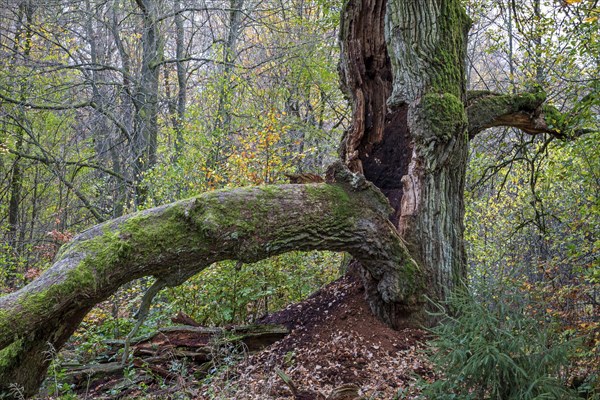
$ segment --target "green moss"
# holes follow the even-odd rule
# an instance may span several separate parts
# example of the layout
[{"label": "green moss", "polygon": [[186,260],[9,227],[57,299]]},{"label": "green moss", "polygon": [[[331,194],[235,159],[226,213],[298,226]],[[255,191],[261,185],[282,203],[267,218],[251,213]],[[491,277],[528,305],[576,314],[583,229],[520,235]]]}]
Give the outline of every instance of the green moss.
[{"label": "green moss", "polygon": [[469,123],[472,125],[484,125],[498,116],[510,112],[512,108],[512,96],[508,95],[489,95],[478,100],[473,107],[472,105],[469,114],[470,118]]},{"label": "green moss", "polygon": [[404,290],[404,296],[406,300],[412,299],[412,302],[419,300],[415,297],[422,295],[424,287],[423,275],[420,268],[412,259],[408,257],[404,260],[401,276],[402,281],[400,283]]},{"label": "green moss", "polygon": [[[354,221],[356,214],[356,212],[352,206],[352,203],[348,193],[342,186],[335,184],[337,185],[305,185],[304,187],[307,198],[314,204],[322,204],[326,203],[334,206],[329,214],[338,221]],[[322,215],[325,217],[325,213]]]},{"label": "green moss", "polygon": [[280,186],[272,185],[263,185],[265,186],[260,186],[259,189],[264,195],[264,197],[273,199],[280,195],[281,191],[279,187]]},{"label": "green moss", "polygon": [[459,129],[461,131],[467,122],[467,116],[462,102],[455,96],[449,93],[440,94],[434,93],[429,93],[424,96],[423,103],[424,115],[429,127],[430,131],[443,141],[447,141],[455,135]]},{"label": "green moss", "polygon": [[42,314],[53,307],[59,300],[72,293],[80,292],[84,289],[89,292],[89,298],[95,298],[94,292],[101,288],[110,279],[109,275],[118,271],[119,266],[138,261],[143,262],[158,257],[167,248],[171,251],[177,251],[177,241],[187,239],[185,225],[177,215],[179,207],[175,206],[168,210],[159,218],[154,218],[143,213],[133,216],[119,226],[117,230],[111,231],[111,227],[106,226],[103,233],[93,238],[72,245],[64,251],[62,257],[66,257],[70,254],[86,254],[85,258],[74,268],[67,271],[65,279],[59,279],[59,283],[49,286],[45,290],[23,297],[20,304],[28,313]]},{"label": "green moss", "polygon": [[195,223],[201,234],[200,240],[213,237],[220,234],[230,234],[239,237],[252,229],[253,225],[252,217],[257,210],[248,211],[246,202],[233,196],[223,196],[218,192],[212,192],[200,197],[199,200],[203,205],[194,209],[193,218]]},{"label": "green moss", "polygon": [[438,42],[433,57],[432,65],[434,70],[430,71],[431,75],[431,84],[433,91],[440,93],[448,93],[453,94],[456,98],[461,99],[463,95],[464,80],[465,80],[464,60],[466,53],[466,36],[469,28],[472,22],[466,13],[460,0],[448,0],[443,3],[442,10],[440,10],[439,25],[440,33]]},{"label": "green moss", "polygon": [[486,127],[493,126],[494,120],[501,116],[522,111],[528,113],[534,113],[546,99],[546,94],[541,91],[530,93],[523,93],[516,95],[501,95],[490,92],[481,92],[481,96],[476,93],[471,93],[470,96],[472,103],[469,107],[469,126],[471,130],[477,132]]},{"label": "green moss", "polygon": [[120,231],[110,231],[106,230],[103,234],[82,244],[78,250],[87,253],[88,255],[82,264],[92,268],[99,272],[103,271],[109,266],[124,258],[130,253],[131,249],[124,236],[121,236]]},{"label": "green moss", "polygon": [[560,133],[566,133],[565,130],[567,130],[567,124],[565,120],[565,115],[560,112],[553,106],[547,104],[542,107],[542,111],[544,115],[544,118],[549,128],[553,129]]},{"label": "green moss", "polygon": [[120,232],[117,232],[116,238],[123,239],[118,242],[113,243],[113,248],[116,253],[115,258],[111,260],[113,265],[118,262],[126,262],[130,258],[136,258],[130,261],[139,261],[148,260],[159,256],[166,251],[177,251],[178,244],[186,239],[189,231],[185,223],[182,203],[177,203],[166,210],[157,218],[150,215],[143,215],[129,219],[120,228]]},{"label": "green moss", "polygon": [[0,350],[0,369],[5,369],[12,366],[15,362],[16,358],[20,355],[23,347],[24,341],[21,337],[21,339],[16,340],[9,345],[4,348]]},{"label": "green moss", "polygon": [[518,110],[534,110],[542,104],[546,99],[546,93],[542,91],[531,93],[522,93],[513,98],[510,96],[508,96],[510,100],[508,101],[514,101],[514,107]]},{"label": "green moss", "polygon": [[[79,292],[84,288],[92,292],[98,289],[100,281],[104,276],[106,269],[111,268],[116,262],[129,253],[126,241],[121,240],[117,233],[105,232],[104,234],[81,243],[75,243],[63,253],[63,257],[73,253],[83,252],[89,254],[81,263],[74,268],[67,271],[65,278],[58,278],[58,283],[47,286],[44,290],[24,296],[20,299],[20,305],[23,309],[24,314],[35,315],[45,315],[60,301],[71,294]],[[9,315],[0,315],[0,320],[7,322],[18,317],[13,318]],[[27,321],[15,320],[11,322],[18,325]],[[53,273],[58,274],[62,272],[58,270]],[[91,292],[89,298],[95,298]]]},{"label": "green moss", "polygon": [[339,185],[309,185],[304,185],[304,190],[308,198],[314,202],[322,202],[326,201],[329,202],[333,198],[335,203],[338,203],[346,205],[350,202],[350,197],[346,190]]}]

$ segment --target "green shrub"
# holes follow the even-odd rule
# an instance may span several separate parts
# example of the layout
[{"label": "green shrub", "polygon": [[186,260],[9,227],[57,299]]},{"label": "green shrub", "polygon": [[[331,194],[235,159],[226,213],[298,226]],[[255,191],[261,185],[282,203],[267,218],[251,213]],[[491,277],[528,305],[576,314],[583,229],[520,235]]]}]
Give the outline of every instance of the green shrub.
[{"label": "green shrub", "polygon": [[429,357],[440,377],[437,381],[424,388],[424,396],[433,399],[474,399],[507,400],[576,399],[575,393],[566,387],[560,376],[569,362],[569,356],[574,353],[575,343],[561,338],[551,327],[550,322],[537,320],[527,315],[526,308],[532,306],[524,297],[516,295],[494,299],[490,302],[477,301],[474,296],[464,291],[450,299],[449,306],[455,316],[451,316],[447,313],[440,313],[441,323],[431,330],[435,337],[431,342]]},{"label": "green shrub", "polygon": [[166,300],[174,310],[182,310],[204,326],[252,323],[261,316],[284,308],[289,304],[301,301],[320,288],[338,277],[341,254],[330,252],[291,252],[253,263],[241,265],[233,261],[219,262],[204,270],[180,286],[167,291]]}]

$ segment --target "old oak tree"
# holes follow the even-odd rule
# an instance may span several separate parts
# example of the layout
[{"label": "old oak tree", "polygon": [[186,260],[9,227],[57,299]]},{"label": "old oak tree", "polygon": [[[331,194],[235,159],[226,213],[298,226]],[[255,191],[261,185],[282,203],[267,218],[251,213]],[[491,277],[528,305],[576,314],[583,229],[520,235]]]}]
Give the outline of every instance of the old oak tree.
[{"label": "old oak tree", "polygon": [[466,38],[471,22],[459,0],[348,0],[342,14],[340,75],[343,89],[352,103],[353,123],[342,139],[340,161],[330,168],[326,183],[256,187],[213,192],[109,221],[85,231],[61,249],[50,269],[23,289],[0,298],[0,392],[8,393],[12,384],[23,388],[26,395],[33,395],[44,378],[49,361],[44,353],[50,344],[58,349],[66,342],[89,310],[131,280],[145,276],[157,277],[156,287],[177,285],[218,260],[232,259],[251,262],[292,250],[333,250],[349,252],[360,266],[370,306],[375,314],[392,327],[426,323],[425,298],[444,299],[466,275],[463,236],[463,193],[469,140],[487,127],[510,125],[532,134],[547,133],[562,137],[570,130],[554,127],[546,121],[558,111],[546,105],[543,92],[508,95],[487,92],[467,93],[465,73]]}]

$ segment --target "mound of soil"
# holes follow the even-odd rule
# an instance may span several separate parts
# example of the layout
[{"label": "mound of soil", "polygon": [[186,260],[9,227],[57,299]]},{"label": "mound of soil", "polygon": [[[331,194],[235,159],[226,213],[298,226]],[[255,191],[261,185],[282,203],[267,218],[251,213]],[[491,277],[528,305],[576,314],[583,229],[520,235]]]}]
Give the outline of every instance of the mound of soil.
[{"label": "mound of soil", "polygon": [[320,290],[304,302],[292,305],[281,311],[264,318],[260,322],[286,325],[292,331],[288,336],[260,352],[249,357],[231,371],[202,388],[200,398],[245,399],[345,399],[365,398],[374,399],[415,398],[419,391],[414,384],[420,376],[427,379],[432,377],[431,369],[422,355],[426,335],[424,331],[413,329],[394,331],[373,316],[364,298],[364,291],[358,279],[346,276]]}]

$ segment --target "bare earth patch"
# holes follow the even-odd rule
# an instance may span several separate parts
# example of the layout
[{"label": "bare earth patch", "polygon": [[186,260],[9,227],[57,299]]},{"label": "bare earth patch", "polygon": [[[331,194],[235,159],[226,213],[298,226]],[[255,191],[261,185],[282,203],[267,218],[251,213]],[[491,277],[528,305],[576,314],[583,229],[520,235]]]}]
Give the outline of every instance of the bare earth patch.
[{"label": "bare earth patch", "polygon": [[[420,376],[426,379],[431,376],[431,369],[421,353],[426,337],[425,331],[413,329],[394,331],[383,324],[372,315],[365,301],[362,286],[358,280],[350,277],[345,277],[324,288],[302,303],[292,305],[281,311],[265,318],[259,322],[285,324],[292,332],[285,338],[262,351],[249,357],[227,375],[202,388],[200,398],[241,399],[352,399],[364,396],[370,399],[416,398],[418,391],[414,384]],[[283,381],[289,377],[289,384]]]}]

